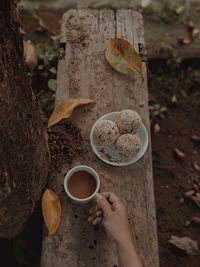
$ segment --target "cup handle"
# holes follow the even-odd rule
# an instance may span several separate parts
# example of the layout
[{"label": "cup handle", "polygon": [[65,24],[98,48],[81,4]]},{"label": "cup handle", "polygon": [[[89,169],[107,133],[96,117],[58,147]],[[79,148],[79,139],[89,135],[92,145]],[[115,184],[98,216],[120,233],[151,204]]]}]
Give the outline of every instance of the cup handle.
[{"label": "cup handle", "polygon": [[103,198],[102,197],[98,192],[94,197],[94,199],[98,198],[99,199]]}]

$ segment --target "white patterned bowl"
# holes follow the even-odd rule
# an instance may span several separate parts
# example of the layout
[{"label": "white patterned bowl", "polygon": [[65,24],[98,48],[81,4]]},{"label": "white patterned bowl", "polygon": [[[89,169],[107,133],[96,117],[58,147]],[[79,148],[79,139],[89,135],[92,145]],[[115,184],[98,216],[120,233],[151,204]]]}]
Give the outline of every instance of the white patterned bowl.
[{"label": "white patterned bowl", "polygon": [[113,112],[106,114],[98,119],[94,124],[91,130],[90,135],[90,142],[93,150],[96,155],[103,161],[111,165],[118,166],[126,166],[134,163],[140,159],[144,154],[147,148],[148,144],[148,133],[143,123],[140,131],[135,134],[140,138],[141,142],[141,146],[140,150],[136,156],[130,159],[127,159],[122,157],[117,153],[115,148],[115,144],[106,147],[98,146],[94,143],[93,135],[94,129],[96,125],[99,121],[106,120],[111,120],[115,122],[116,122],[117,115],[121,112]]}]

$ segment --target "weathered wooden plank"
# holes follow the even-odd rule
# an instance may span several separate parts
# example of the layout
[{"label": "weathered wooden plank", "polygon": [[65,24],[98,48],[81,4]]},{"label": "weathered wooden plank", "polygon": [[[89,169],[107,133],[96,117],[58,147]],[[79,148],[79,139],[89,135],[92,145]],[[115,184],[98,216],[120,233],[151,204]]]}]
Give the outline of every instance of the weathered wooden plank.
[{"label": "weathered wooden plank", "polygon": [[159,266],[156,226],[152,170],[151,144],[149,144],[147,151],[141,160],[134,164],[126,167],[116,167],[108,165],[96,158],[89,144],[89,136],[90,130],[95,120],[105,113],[130,108],[137,110],[149,132],[148,95],[146,71],[146,66],[143,62],[143,81],[139,75],[128,77],[113,70],[105,58],[105,50],[109,39],[116,36],[126,38],[139,50],[139,43],[144,43],[142,17],[137,12],[130,10],[120,10],[116,12],[109,10],[70,10],[63,16],[62,29],[62,42],[67,45],[61,49],[61,57],[59,61],[56,97],[56,105],[60,104],[69,98],[80,97],[92,98],[97,103],[75,109],[71,119],[74,124],[81,128],[84,139],[84,145],[85,153],[74,160],[73,164],[64,164],[62,172],[55,174],[57,185],[57,193],[61,199],[62,209],[62,217],[61,224],[56,234],[43,238],[42,267],[57,266],[81,266],[94,267],[106,266],[111,267],[115,265],[119,266],[118,259],[114,245],[107,238],[102,227],[92,227],[87,221],[89,206],[77,206],[68,200],[63,190],[63,183],[64,175],[71,167],[81,164],[89,165],[97,171],[101,179],[101,190],[115,191],[128,206],[130,221],[138,252],[145,266]]}]

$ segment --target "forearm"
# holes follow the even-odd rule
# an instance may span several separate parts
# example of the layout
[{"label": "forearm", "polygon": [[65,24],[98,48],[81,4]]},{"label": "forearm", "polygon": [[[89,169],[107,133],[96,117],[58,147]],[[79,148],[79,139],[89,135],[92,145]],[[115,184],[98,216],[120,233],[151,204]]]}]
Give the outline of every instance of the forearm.
[{"label": "forearm", "polygon": [[127,240],[121,241],[117,243],[117,247],[120,263],[121,265],[119,266],[124,267],[142,267],[142,265],[137,253],[133,242],[131,238],[130,238]]}]

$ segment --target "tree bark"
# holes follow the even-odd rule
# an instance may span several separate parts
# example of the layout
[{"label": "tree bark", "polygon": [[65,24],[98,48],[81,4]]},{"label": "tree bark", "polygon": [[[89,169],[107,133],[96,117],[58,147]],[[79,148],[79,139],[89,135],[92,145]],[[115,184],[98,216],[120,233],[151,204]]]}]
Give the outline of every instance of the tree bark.
[{"label": "tree bark", "polygon": [[11,0],[1,0],[0,3],[0,142],[1,140],[0,149],[0,237],[5,238],[12,238],[19,234],[33,211],[36,203],[39,199],[45,184],[48,173],[49,163],[49,154],[46,130],[41,120],[35,97],[31,88],[30,82],[27,74],[23,56],[23,41],[18,29],[16,3]]}]

